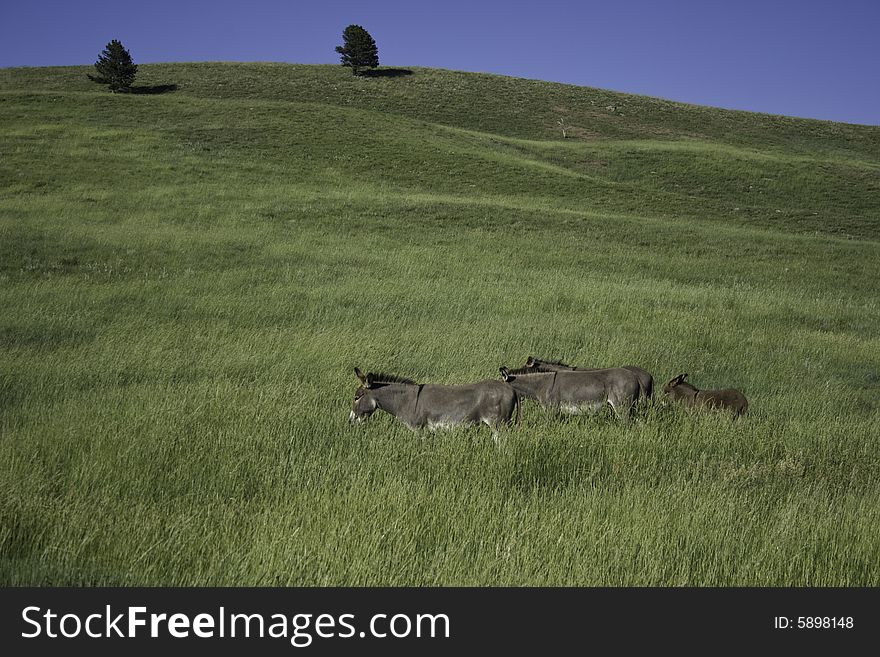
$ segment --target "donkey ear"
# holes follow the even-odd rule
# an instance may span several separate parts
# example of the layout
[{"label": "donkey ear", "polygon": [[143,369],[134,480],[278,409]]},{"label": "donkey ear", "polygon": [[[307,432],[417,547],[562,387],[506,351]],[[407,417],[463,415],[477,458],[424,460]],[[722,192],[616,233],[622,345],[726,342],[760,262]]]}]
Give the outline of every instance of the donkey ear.
[{"label": "donkey ear", "polygon": [[514,378],[510,373],[509,369],[506,367],[500,367],[499,370],[501,374],[503,380],[507,382],[508,381],[512,380]]},{"label": "donkey ear", "polygon": [[354,367],[354,372],[356,376],[362,383],[366,384],[367,380],[365,376],[358,367]]},{"label": "donkey ear", "polygon": [[529,356],[526,362],[526,367],[534,367],[536,363],[535,364],[536,359],[532,356]]},{"label": "donkey ear", "polygon": [[683,373],[685,374],[681,374],[679,378],[679,382],[683,382],[684,380],[688,375],[687,373]]},{"label": "donkey ear", "polygon": [[368,373],[365,378],[365,385],[367,388],[371,388],[375,380],[375,375],[372,373]]}]

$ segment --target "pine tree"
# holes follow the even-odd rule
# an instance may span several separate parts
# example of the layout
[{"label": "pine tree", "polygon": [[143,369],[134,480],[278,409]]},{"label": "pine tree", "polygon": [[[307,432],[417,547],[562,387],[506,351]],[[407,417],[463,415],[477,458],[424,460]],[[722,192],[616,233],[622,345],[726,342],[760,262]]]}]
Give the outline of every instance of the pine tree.
[{"label": "pine tree", "polygon": [[336,52],[341,55],[341,64],[352,68],[354,75],[359,75],[360,68],[375,68],[379,66],[378,51],[376,43],[369,33],[362,27],[358,25],[349,25],[343,32],[344,45],[335,47]]},{"label": "pine tree", "polygon": [[94,65],[98,75],[88,75],[89,79],[100,84],[107,84],[112,92],[129,90],[135,78],[138,66],[133,63],[130,54],[118,40],[115,39],[109,42]]}]

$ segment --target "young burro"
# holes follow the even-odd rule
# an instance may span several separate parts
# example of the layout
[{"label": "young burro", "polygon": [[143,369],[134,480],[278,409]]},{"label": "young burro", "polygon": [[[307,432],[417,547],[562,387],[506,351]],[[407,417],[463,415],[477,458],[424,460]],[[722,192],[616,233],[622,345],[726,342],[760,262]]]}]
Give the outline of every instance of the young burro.
[{"label": "young burro", "polygon": [[616,416],[621,419],[628,419],[633,404],[638,400],[640,393],[639,381],[634,373],[622,368],[613,368],[594,370],[570,370],[546,372],[536,372],[527,367],[516,370],[500,367],[502,379],[522,397],[535,399],[542,405],[555,408],[564,413],[573,414],[596,413],[607,403],[612,407]]},{"label": "young burro", "polygon": [[723,409],[732,412],[736,418],[745,413],[748,407],[747,399],[740,391],[733,389],[699,390],[694,386],[684,381],[688,374],[684,373],[670,380],[664,387],[663,391],[665,395],[674,401],[688,407],[706,407]]},{"label": "young burro", "polygon": [[378,409],[389,413],[412,429],[426,428],[433,430],[463,425],[484,423],[490,427],[495,437],[499,428],[512,422],[515,414],[518,422],[519,399],[515,390],[498,380],[487,380],[476,383],[460,385],[421,384],[399,377],[372,373],[364,374],[357,368],[353,369],[361,384],[356,393],[349,418],[352,423],[364,421]]},{"label": "young burro", "polygon": [[[603,368],[588,368],[568,365],[560,361],[555,361],[540,359],[529,356],[523,369],[536,372],[569,371],[595,371]],[[628,370],[635,374],[639,382],[640,390],[640,397],[643,399],[648,399],[652,397],[653,391],[653,378],[651,374],[642,368],[632,365],[624,365],[620,368]]]}]

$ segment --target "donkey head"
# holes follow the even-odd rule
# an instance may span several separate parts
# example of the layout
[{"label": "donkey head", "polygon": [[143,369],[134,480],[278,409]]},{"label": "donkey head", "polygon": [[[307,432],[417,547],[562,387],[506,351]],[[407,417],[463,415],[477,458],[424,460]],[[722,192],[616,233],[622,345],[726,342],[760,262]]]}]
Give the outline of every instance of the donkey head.
[{"label": "donkey head", "polygon": [[370,417],[377,407],[377,403],[375,398],[371,391],[374,383],[372,374],[363,374],[359,368],[355,367],[354,372],[361,384],[356,391],[352,408],[349,418],[350,423],[361,422]]},{"label": "donkey head", "polygon": [[533,356],[529,356],[525,364],[519,371],[526,373],[533,373],[545,371],[542,369],[543,361]]},{"label": "donkey head", "polygon": [[664,394],[668,395],[672,393],[674,388],[675,388],[684,382],[684,380],[689,374],[685,373],[681,374],[667,382],[664,386],[663,390]]}]

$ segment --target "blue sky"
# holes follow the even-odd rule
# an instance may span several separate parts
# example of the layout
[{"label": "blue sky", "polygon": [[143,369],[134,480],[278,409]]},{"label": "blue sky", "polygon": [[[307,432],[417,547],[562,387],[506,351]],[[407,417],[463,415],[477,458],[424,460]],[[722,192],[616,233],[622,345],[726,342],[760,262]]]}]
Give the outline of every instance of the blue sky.
[{"label": "blue sky", "polygon": [[382,66],[426,66],[495,73],[606,88],[707,105],[876,125],[880,124],[880,0],[822,2],[782,0],[697,1],[633,0],[515,2],[446,0],[442,2],[321,0],[177,1],[107,2],[49,1],[3,2],[0,11],[0,67],[92,64],[110,38],[120,39],[138,63],[177,61],[271,61],[305,63],[337,63],[342,29],[351,22],[363,25],[377,41]]}]

